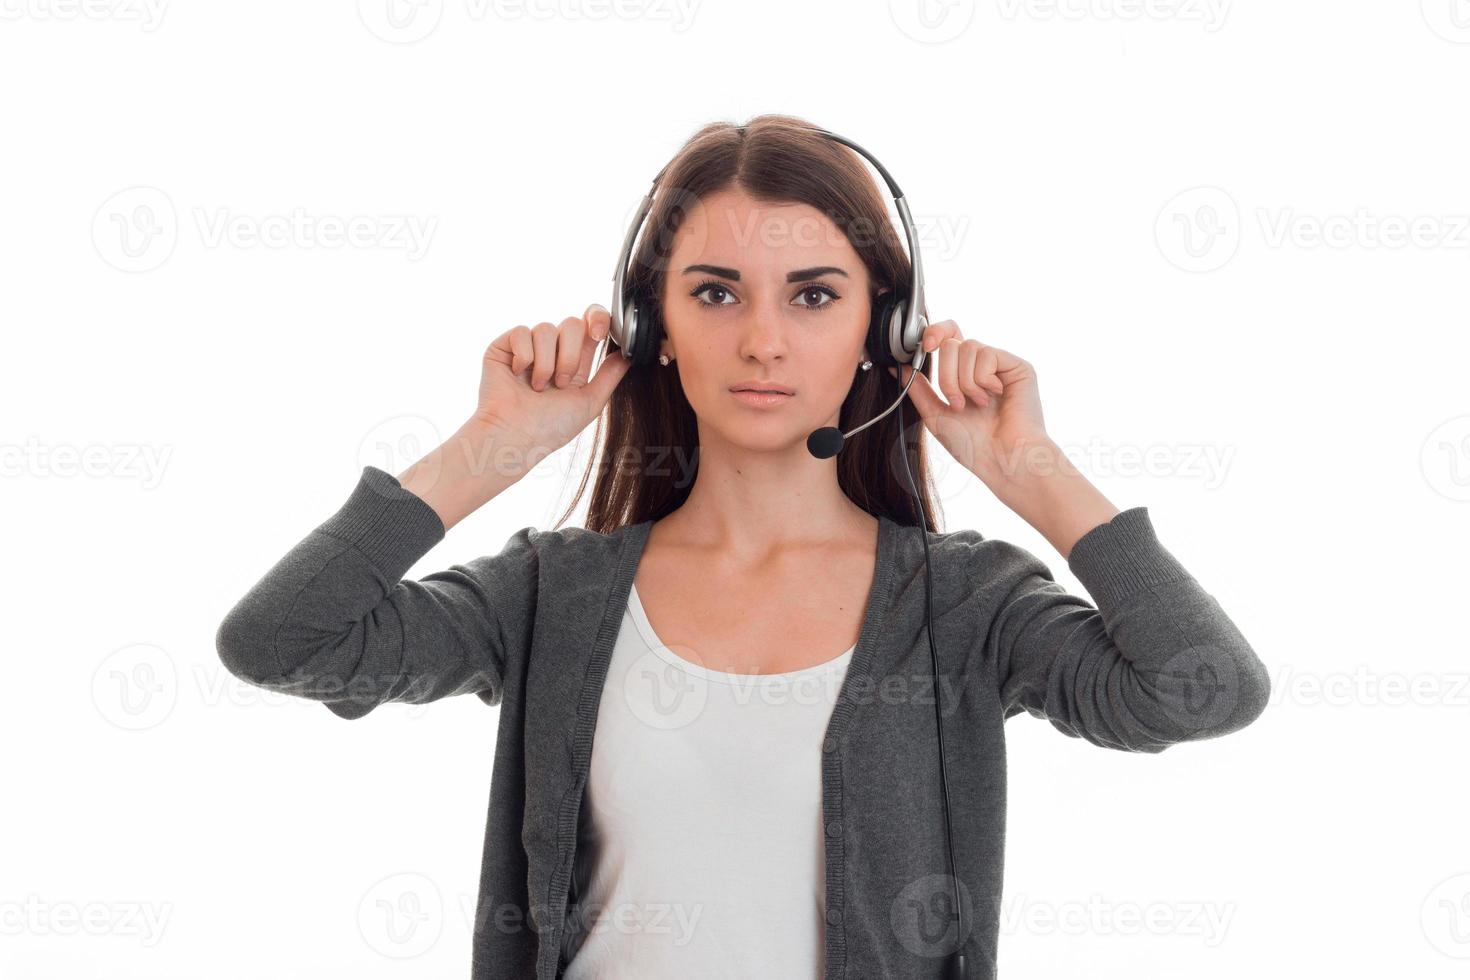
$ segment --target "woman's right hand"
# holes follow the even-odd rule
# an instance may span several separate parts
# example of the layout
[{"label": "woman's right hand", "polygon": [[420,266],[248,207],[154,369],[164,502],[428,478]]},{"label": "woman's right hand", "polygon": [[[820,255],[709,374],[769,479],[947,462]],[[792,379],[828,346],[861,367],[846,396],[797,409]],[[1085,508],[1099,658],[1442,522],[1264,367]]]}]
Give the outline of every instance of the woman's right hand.
[{"label": "woman's right hand", "polygon": [[589,379],[594,352],[610,330],[610,313],[599,304],[591,304],[582,317],[567,317],[558,326],[545,321],[531,328],[520,324],[495,339],[485,352],[475,421],[488,425],[522,448],[545,455],[567,444],[598,416],[631,363],[619,351],[603,358]]}]

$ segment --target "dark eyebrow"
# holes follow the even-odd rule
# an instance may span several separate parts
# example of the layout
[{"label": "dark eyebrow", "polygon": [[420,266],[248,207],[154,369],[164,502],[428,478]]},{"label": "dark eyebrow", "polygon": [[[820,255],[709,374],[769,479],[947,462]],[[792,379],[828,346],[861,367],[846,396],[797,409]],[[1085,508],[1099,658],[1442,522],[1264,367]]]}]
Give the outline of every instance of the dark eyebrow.
[{"label": "dark eyebrow", "polygon": [[[842,268],[831,266],[820,266],[803,269],[793,270],[787,274],[787,282],[795,282],[819,277],[828,274],[835,274],[847,277],[847,273]],[[735,281],[740,281],[740,271],[730,268],[704,264],[695,264],[687,267],[683,270],[683,274],[688,274],[692,272],[702,272]]]},{"label": "dark eyebrow", "polygon": [[827,274],[835,274],[847,277],[847,273],[842,268],[831,266],[820,266],[804,269],[794,270],[788,273],[787,278],[788,283],[803,280],[817,278]]},{"label": "dark eyebrow", "polygon": [[739,271],[734,269],[704,264],[695,264],[687,267],[683,270],[683,274],[688,274],[692,272],[702,272],[734,281],[739,281],[741,277]]}]

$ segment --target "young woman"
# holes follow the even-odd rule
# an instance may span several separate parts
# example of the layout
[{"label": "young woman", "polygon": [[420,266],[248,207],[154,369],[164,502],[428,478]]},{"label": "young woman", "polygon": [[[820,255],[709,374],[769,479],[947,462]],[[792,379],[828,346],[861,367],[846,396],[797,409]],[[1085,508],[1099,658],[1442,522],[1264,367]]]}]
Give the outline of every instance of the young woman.
[{"label": "young woman", "polygon": [[[1215,601],[1158,541],[1145,507],[1120,511],[1068,463],[1044,427],[1035,369],[1018,355],[963,336],[952,319],[927,325],[922,344],[932,355],[902,404],[829,460],[813,458],[806,436],[824,425],[848,429],[881,413],[910,379],[908,366],[872,370],[865,342],[872,304],[907,283],[909,266],[877,187],[856,155],[797,118],[773,115],[700,129],[668,165],[630,270],[630,287],[649,297],[660,362],[636,366],[608,350],[609,310],[508,330],[488,345],[475,412],[445,444],[395,476],[369,465],[345,503],[266,574],[220,624],[218,653],[233,673],[254,683],[322,701],[338,716],[358,719],[386,701],[418,703],[467,692],[500,709],[472,967],[475,978],[941,977],[963,950],[970,978],[994,977],[1005,819],[1004,720],[1024,710],[1097,745],[1142,753],[1238,730],[1262,713],[1270,690],[1265,667]],[[500,552],[408,581],[405,572],[451,529],[597,420],[598,449],[571,507],[596,471],[585,528],[519,529]],[[922,496],[907,492],[898,427],[920,427],[1054,545],[1097,604],[1065,592],[1035,555],[972,530],[938,533],[921,438],[910,436],[908,462]],[[941,681],[931,683],[929,613]],[[940,730],[951,780],[941,784]]]}]

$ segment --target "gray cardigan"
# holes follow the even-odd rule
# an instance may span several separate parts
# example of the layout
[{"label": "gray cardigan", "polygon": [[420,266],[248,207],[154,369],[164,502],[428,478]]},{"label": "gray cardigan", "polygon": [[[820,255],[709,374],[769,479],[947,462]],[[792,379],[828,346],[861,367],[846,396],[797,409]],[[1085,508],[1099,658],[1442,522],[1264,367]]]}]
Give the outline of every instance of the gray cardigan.
[{"label": "gray cardigan", "polygon": [[[344,504],[272,566],[224,617],[216,636],[218,655],[230,673],[255,685],[319,701],[341,718],[358,719],[385,702],[420,703],[469,692],[500,710],[472,955],[473,980],[555,980],[569,916],[578,910],[570,890],[579,813],[605,675],[651,521],[627,525],[605,536],[582,528],[516,531],[501,551],[407,581],[402,576],[447,533],[434,510],[381,469],[367,465]],[[1083,535],[1067,563],[1097,605],[1065,592],[1038,557],[1017,546],[967,530],[930,534],[933,601],[957,867],[970,930],[964,940],[974,980],[995,977],[1006,808],[1004,721],[1024,711],[1097,746],[1144,753],[1241,729],[1263,712],[1269,697],[1268,671],[1220,606],[1159,542],[1145,507],[1133,507]],[[880,516],[875,572],[860,635],[827,728],[820,763],[826,878],[825,979],[934,978],[955,940],[950,899],[925,613],[923,550],[917,529]]]}]

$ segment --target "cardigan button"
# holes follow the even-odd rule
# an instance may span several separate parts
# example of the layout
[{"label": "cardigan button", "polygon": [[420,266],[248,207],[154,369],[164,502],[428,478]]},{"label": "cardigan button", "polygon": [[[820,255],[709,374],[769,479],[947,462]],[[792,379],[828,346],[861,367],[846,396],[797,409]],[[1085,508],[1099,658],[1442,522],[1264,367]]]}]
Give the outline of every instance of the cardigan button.
[{"label": "cardigan button", "polygon": [[836,925],[840,923],[842,917],[840,908],[829,908],[826,913],[826,921],[830,924]]},{"label": "cardigan button", "polygon": [[829,753],[834,752],[837,746],[836,738],[829,736],[823,739],[822,747],[823,753]]},{"label": "cardigan button", "polygon": [[829,835],[835,837],[840,836],[842,831],[842,825],[840,821],[834,820],[827,825],[826,830]]}]

